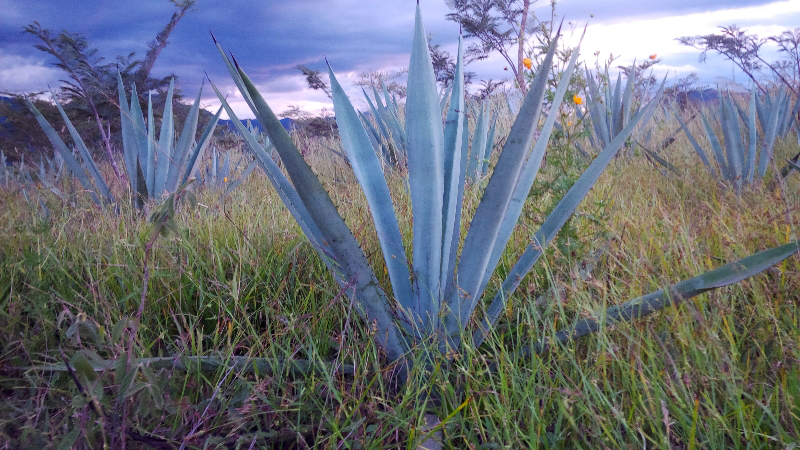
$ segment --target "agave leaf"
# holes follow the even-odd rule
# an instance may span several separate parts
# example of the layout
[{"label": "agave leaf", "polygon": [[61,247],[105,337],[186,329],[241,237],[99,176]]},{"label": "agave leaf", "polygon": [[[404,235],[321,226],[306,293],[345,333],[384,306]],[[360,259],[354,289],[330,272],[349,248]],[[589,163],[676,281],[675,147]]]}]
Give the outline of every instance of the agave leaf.
[{"label": "agave leaf", "polygon": [[560,201],[535,234],[531,237],[532,242],[511,270],[488,308],[486,317],[474,335],[475,346],[479,346],[488,332],[494,324],[505,306],[506,301],[519,285],[524,277],[531,269],[549,243],[572,215],[579,204],[593,186],[603,171],[619,150],[639,123],[646,123],[654,112],[661,98],[663,91],[663,82],[661,88],[656,96],[648,105],[637,112],[626,127],[614,138],[609,146],[601,152]]},{"label": "agave leaf", "polygon": [[800,111],[800,96],[798,96],[797,100],[794,105],[794,106],[790,115],[791,117],[787,126],[786,132],[788,133],[788,131],[795,127],[795,125],[797,122],[797,118],[798,114]]},{"label": "agave leaf", "polygon": [[[600,317],[584,319],[558,332],[555,337],[555,341],[566,342],[600,330],[603,326],[609,326],[619,322],[628,321],[648,315],[708,291],[735,283],[757,274],[797,253],[800,240],[759,252],[696,277],[688,279],[672,285],[666,289],[659,290],[636,299],[608,308]],[[548,350],[550,344],[541,342],[527,349],[523,353],[541,353]]]},{"label": "agave leaf", "polygon": [[543,125],[538,138],[530,155],[526,161],[516,185],[498,233],[497,239],[491,250],[491,256],[482,280],[478,295],[482,295],[488,283],[490,278],[501,258],[504,250],[520,217],[531,188],[539,171],[546,152],[552,131],[560,114],[560,107],[570,82],[572,73],[576,65],[580,50],[580,45],[574,49],[567,67],[561,75],[548,115]]},{"label": "agave leaf", "polygon": [[70,134],[81,155],[82,159],[92,175],[99,192],[103,197],[107,203],[114,203],[114,197],[104,179],[87,148],[83,140],[75,128],[62,107],[59,102],[55,103],[60,113],[68,128]]},{"label": "agave leaf", "polygon": [[618,75],[612,98],[611,108],[609,112],[610,116],[610,135],[616,135],[622,129],[621,124],[622,115],[621,82],[621,74]]},{"label": "agave leaf", "polygon": [[61,155],[70,171],[76,176],[85,190],[89,192],[93,201],[99,206],[103,206],[86,174],[80,163],[78,162],[55,130],[33,104],[30,100],[26,98],[26,102],[29,108],[34,115],[37,121],[54,147]]},{"label": "agave leaf", "polygon": [[728,159],[728,165],[731,170],[732,178],[730,180],[735,186],[738,193],[741,190],[742,182],[742,174],[744,157],[740,131],[738,123],[738,117],[731,103],[731,99],[727,96],[723,96],[720,100],[721,108],[721,121]]},{"label": "agave leaf", "polygon": [[494,142],[496,130],[497,118],[497,113],[495,112],[492,117],[491,124],[486,140],[483,160],[482,161],[481,173],[481,177],[485,177],[488,173],[488,169],[492,153],[494,146]]},{"label": "agave leaf", "polygon": [[444,177],[442,259],[441,279],[445,290],[450,286],[453,280],[456,263],[456,252],[460,238],[460,216],[463,192],[464,170],[465,166],[462,162],[462,145],[466,136],[468,141],[468,127],[465,112],[464,80],[463,69],[463,38],[459,35],[459,44],[453,82],[448,86],[449,103],[444,130]]},{"label": "agave leaf", "polygon": [[284,204],[297,222],[303,232],[308,238],[340,285],[345,286],[347,282],[340,275],[341,271],[332,259],[332,255],[324,248],[323,243],[325,239],[321,231],[314,221],[294,188],[277,165],[252,133],[249,132],[235,114],[216,86],[211,82],[212,87],[220,100],[223,107],[231,120],[250,147],[263,170]]},{"label": "agave leaf", "polygon": [[136,161],[138,157],[138,146],[135,141],[133,121],[130,112],[129,104],[125,92],[120,72],[118,74],[118,85],[119,103],[121,119],[121,131],[123,143],[123,155],[127,174],[131,185],[135,185],[136,175]]},{"label": "agave leaf", "polygon": [[[374,105],[372,101],[363,88],[362,90],[370,108],[370,110],[375,121],[380,130],[381,135],[390,147],[393,146],[396,150],[397,146],[393,142],[393,135],[388,130],[387,126],[384,121],[382,116],[378,110]],[[387,158],[386,157],[385,162],[388,164],[394,164],[398,161]],[[387,150],[387,154],[385,157],[389,155]]]},{"label": "agave leaf", "polygon": [[791,97],[784,87],[782,87],[781,90],[783,94],[782,100],[780,108],[779,118],[780,122],[778,128],[778,136],[784,137],[789,130],[789,126],[792,116],[790,112],[791,108]]},{"label": "agave leaf", "polygon": [[449,83],[445,88],[441,96],[440,103],[440,108],[443,116],[445,115],[447,106],[451,96],[454,89],[453,83]]},{"label": "agave leaf", "polygon": [[474,215],[464,243],[456,280],[458,287],[447,300],[447,308],[445,320],[445,332],[451,339],[455,338],[466,323],[479,298],[479,290],[491,256],[491,250],[494,246],[509,205],[533,140],[547,86],[547,80],[560,33],[560,27],[532,83],[516,120],[513,124],[505,145]]},{"label": "agave leaf", "polygon": [[155,194],[154,190],[155,186],[155,149],[156,145],[155,136],[155,121],[152,100],[152,93],[149,93],[148,98],[148,122],[146,152],[146,157],[144,161],[145,165],[145,178],[149,196],[154,198]]},{"label": "agave leaf", "polygon": [[187,115],[181,133],[175,146],[171,163],[168,168],[166,183],[166,190],[169,192],[174,192],[184,177],[181,172],[184,168],[192,146],[195,140],[199,116],[199,107],[202,90],[202,86]]},{"label": "agave leaf", "polygon": [[[388,108],[384,108],[382,114],[384,120],[388,125],[391,131],[391,141],[394,147],[394,152],[402,156],[406,156],[406,140],[405,131],[396,116],[394,111]],[[397,162],[399,162],[401,158],[397,158]]]},{"label": "agave leaf", "polygon": [[756,88],[752,88],[751,95],[747,124],[748,122],[749,134],[749,146],[744,173],[745,173],[747,183],[753,183],[756,163],[756,158],[758,139],[756,119]]},{"label": "agave leaf", "polygon": [[[773,107],[767,107],[766,114],[768,118],[767,126],[763,129],[764,136],[759,160],[757,176],[761,180],[765,175],[770,158],[771,160],[775,140],[777,135],[779,118],[779,108]],[[784,90],[779,93],[779,99],[774,103],[780,103],[780,97],[784,94]]]},{"label": "agave leaf", "polygon": [[605,108],[601,100],[601,94],[592,74],[586,69],[586,77],[589,83],[589,92],[592,104],[587,106],[597,139],[601,141],[604,147],[610,143],[609,126]]},{"label": "agave leaf", "polygon": [[429,321],[435,321],[438,315],[440,294],[444,181],[444,146],[442,120],[436,84],[419,5],[417,5],[414,37],[408,76],[408,93],[406,103],[406,125],[409,188],[412,203],[413,225],[413,264],[418,300],[418,310],[414,311],[423,329],[427,329]]},{"label": "agave leaf", "polygon": [[180,184],[185,184],[192,173],[194,173],[205,151],[212,139],[214,131],[218,123],[223,107],[220,107],[204,130],[199,141],[195,143],[193,150],[189,157],[185,166],[185,170]]},{"label": "agave leaf", "polygon": [[156,197],[160,196],[165,190],[169,166],[172,160],[173,153],[174,133],[173,95],[174,87],[174,77],[171,81],[165,101],[165,106],[162,116],[159,139],[156,149],[157,158],[156,163],[155,180],[153,192]]},{"label": "agave leaf", "polygon": [[701,117],[706,135],[712,148],[713,154],[723,176],[727,181],[732,179],[731,173],[725,160],[725,154],[719,141],[711,125],[703,112],[701,110]]},{"label": "agave leaf", "polygon": [[[241,68],[237,66],[238,76],[233,79],[253,101],[254,112],[275,146],[298,194],[313,221],[320,230],[324,239],[320,243],[327,253],[329,252],[340,268],[342,278],[352,285],[361,307],[358,311],[377,326],[376,341],[385,350],[392,361],[402,360],[406,345],[401,339],[401,333],[394,320],[388,300],[379,287],[371,268],[358,243],[339,214],[327,193],[292,141],[288,134],[249,78]],[[227,58],[220,48],[223,58]],[[233,66],[228,62],[229,69]]]},{"label": "agave leaf", "polygon": [[486,106],[485,102],[481,102],[480,105],[476,105],[476,113],[475,111],[476,120],[467,172],[468,179],[473,180],[479,179],[481,171],[484,154],[486,147],[486,141],[488,129],[488,124]]},{"label": "agave leaf", "polygon": [[716,178],[717,174],[716,170],[711,164],[704,150],[700,146],[677,111],[676,112],[674,108],[671,103],[669,107],[673,109],[672,110],[681,127],[703,163],[711,175]]},{"label": "agave leaf", "polygon": [[343,146],[359,183],[362,187],[371,212],[391,283],[395,299],[403,311],[412,311],[414,306],[409,270],[402,237],[394,210],[390,192],[382,171],[380,162],[370,142],[367,134],[355,110],[335,76],[329,64],[329,77],[336,119]]},{"label": "agave leaf", "polygon": [[620,119],[615,130],[615,134],[619,133],[628,122],[630,118],[631,111],[633,107],[632,103],[634,99],[634,91],[636,76],[636,61],[634,60],[631,70],[627,78],[624,94],[621,104],[621,110],[619,114]]},{"label": "agave leaf", "polygon": [[140,105],[136,85],[132,83],[131,90],[130,115],[133,125],[133,130],[132,134],[134,138],[135,151],[138,159],[142,165],[146,163],[145,159],[147,155],[147,128],[144,121],[143,112]]}]

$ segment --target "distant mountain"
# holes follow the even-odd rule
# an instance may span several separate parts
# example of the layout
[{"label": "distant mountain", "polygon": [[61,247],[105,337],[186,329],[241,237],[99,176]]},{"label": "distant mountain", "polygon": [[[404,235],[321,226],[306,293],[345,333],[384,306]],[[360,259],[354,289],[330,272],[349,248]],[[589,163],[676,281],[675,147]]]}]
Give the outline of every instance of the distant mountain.
[{"label": "distant mountain", "polygon": [[[280,122],[287,131],[297,130],[298,126],[294,120],[290,118],[280,119]],[[262,133],[264,132],[263,128],[258,120],[259,119],[246,119],[240,121],[246,126],[248,120],[251,124],[251,125]],[[231,130],[235,132],[236,128],[232,120],[224,120],[220,119],[218,123],[218,127],[227,127]]]}]

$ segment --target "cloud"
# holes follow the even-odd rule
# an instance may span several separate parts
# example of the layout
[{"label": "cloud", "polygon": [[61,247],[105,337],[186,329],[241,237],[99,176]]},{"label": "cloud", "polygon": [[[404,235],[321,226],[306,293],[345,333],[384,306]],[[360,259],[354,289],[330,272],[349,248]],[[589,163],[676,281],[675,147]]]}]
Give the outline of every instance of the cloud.
[{"label": "cloud", "polygon": [[[177,73],[183,94],[193,97],[207,76],[225,91],[232,90],[231,80],[208,33],[212,31],[226,50],[232,52],[278,112],[293,104],[315,109],[330,103],[322,92],[309,90],[296,66],[301,64],[326,73],[326,56],[346,90],[357,103],[363,94],[351,84],[362,72],[403,69],[408,64],[414,20],[414,3],[408,0],[383,0],[377,3],[360,0],[295,0],[276,2],[253,2],[249,0],[228,0],[224,2],[199,1],[194,11],[189,12],[175,29],[153,70],[154,77]],[[690,65],[710,81],[721,75],[729,76],[731,64],[720,58],[709,58],[707,65],[697,63],[697,51],[676,43],[675,37],[715,32],[718,26],[734,23],[760,34],[772,34],[800,23],[800,1],[675,0],[670,2],[563,0],[557,4],[557,19],[564,17],[581,30],[585,22],[589,25],[582,53],[591,59],[594,52],[621,54],[620,65],[658,53],[662,61],[656,70],[682,70]],[[147,52],[147,45],[168,22],[175,7],[166,0],[141,0],[134,2],[110,2],[101,0],[29,2],[0,0],[0,40],[5,58],[20,58],[4,66],[0,90],[37,91],[60,78],[45,54],[33,48],[36,37],[20,33],[23,27],[37,19],[45,28],[83,33],[107,60],[135,51],[139,59]],[[456,53],[458,25],[444,18],[450,11],[443,0],[429,0],[422,4],[426,30],[444,50]],[[467,68],[477,73],[477,80],[510,78],[503,59],[496,55]],[[549,17],[549,2],[534,3],[539,18]],[[218,104],[211,89],[204,89],[203,100],[210,105]],[[240,110],[246,118],[253,114]]]},{"label": "cloud", "polygon": [[[26,93],[34,91],[41,91],[45,90],[50,86],[55,89],[59,84],[58,80],[64,76],[60,70],[45,64],[44,60],[31,57],[25,57],[18,55],[8,54],[0,49],[0,91],[12,93]],[[30,86],[38,86],[38,89],[31,89]]]}]

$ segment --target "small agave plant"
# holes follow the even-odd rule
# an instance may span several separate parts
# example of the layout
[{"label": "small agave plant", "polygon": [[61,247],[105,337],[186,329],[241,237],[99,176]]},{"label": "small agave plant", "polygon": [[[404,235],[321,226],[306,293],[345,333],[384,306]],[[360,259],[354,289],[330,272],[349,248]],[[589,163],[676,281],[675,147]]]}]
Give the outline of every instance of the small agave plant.
[{"label": "small agave plant", "polygon": [[[249,144],[278,194],[342,287],[354,293],[360,314],[376,328],[374,338],[390,360],[409,366],[409,354],[417,348],[437,348],[442,353],[462,352],[465,345],[479,346],[492,329],[509,298],[636,127],[651,118],[661,95],[623,119],[600,153],[531,238],[531,242],[494,295],[487,296],[487,287],[515,226],[540,165],[578,54],[576,48],[560,81],[536,140],[536,136],[557,39],[553,42],[525,98],[461,245],[462,203],[468,164],[463,69],[463,53],[459,47],[455,78],[444,122],[418,4],[409,72],[404,133],[408,165],[408,179],[413,215],[412,259],[409,260],[378,154],[359,116],[330,69],[331,86],[336,118],[344,148],[370,207],[391,284],[391,292],[383,291],[363,251],[321,184],[244,70],[216,44],[235,82],[254,114],[265,128],[287,172],[287,178],[264,149],[245,129],[214,85],[220,101]],[[796,242],[763,252],[600,313],[600,319],[586,319],[562,331],[557,338],[565,340],[598,330],[602,324],[639,317],[691,296],[744,279],[797,252]],[[543,344],[527,350],[543,351]],[[476,317],[486,304],[486,313]]]},{"label": "small agave plant", "polygon": [[[714,157],[713,163],[676,111],[675,114],[688,138],[705,167],[713,177],[734,187],[736,194],[740,193],[743,187],[763,180],[773,157],[774,145],[777,137],[786,135],[795,123],[795,117],[800,106],[800,99],[796,102],[795,107],[791,108],[791,98],[785,89],[780,90],[775,100],[767,94],[763,99],[758,96],[758,90],[755,86],[751,91],[748,111],[746,111],[728,95],[719,90],[719,123],[722,133],[722,139],[715,133],[713,125],[717,120],[712,116],[711,120],[701,111],[703,127]],[[792,165],[788,165],[781,172],[782,176],[787,176]],[[738,122],[741,117],[744,127]],[[757,123],[761,123],[760,133]],[[741,137],[744,130],[745,138]]]},{"label": "small agave plant", "polygon": [[[160,198],[165,193],[172,193],[185,183],[196,168],[210,141],[222,110],[221,108],[204,130],[199,141],[195,142],[200,108],[200,92],[195,100],[184,123],[183,129],[176,143],[172,103],[174,79],[170,84],[162,117],[158,141],[155,136],[155,123],[151,98],[148,102],[147,123],[144,116],[133,84],[131,98],[128,103],[121,76],[118,75],[119,100],[122,129],[123,156],[135,206],[141,210],[147,198]],[[79,152],[82,163],[76,158],[55,130],[29,100],[28,105],[40,125],[68,168],[98,205],[115,203],[115,199],[108,185],[84,142],[60,104],[55,103]]]}]

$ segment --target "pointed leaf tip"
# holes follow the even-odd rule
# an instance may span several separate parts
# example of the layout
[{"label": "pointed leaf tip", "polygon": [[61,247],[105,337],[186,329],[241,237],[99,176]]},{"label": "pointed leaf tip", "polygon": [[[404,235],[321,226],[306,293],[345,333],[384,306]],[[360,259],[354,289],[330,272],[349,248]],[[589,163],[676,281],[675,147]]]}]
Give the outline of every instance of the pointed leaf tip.
[{"label": "pointed leaf tip", "polygon": [[218,42],[214,35],[212,31],[209,30],[210,33],[213,41],[216,46],[218,43]]}]

